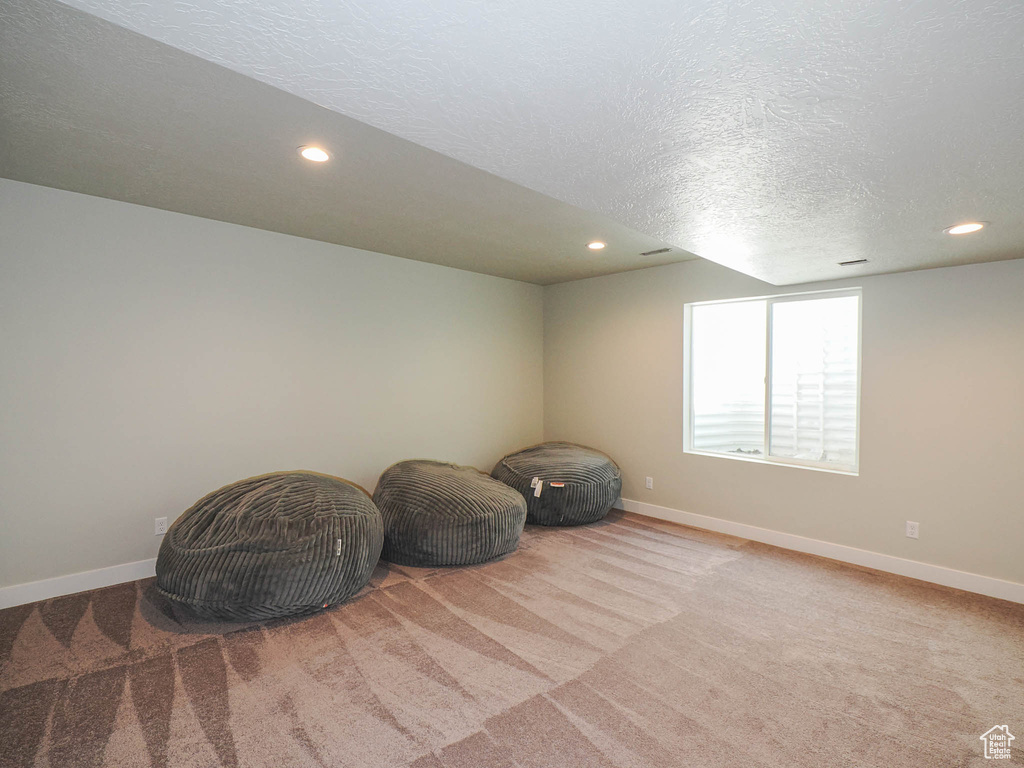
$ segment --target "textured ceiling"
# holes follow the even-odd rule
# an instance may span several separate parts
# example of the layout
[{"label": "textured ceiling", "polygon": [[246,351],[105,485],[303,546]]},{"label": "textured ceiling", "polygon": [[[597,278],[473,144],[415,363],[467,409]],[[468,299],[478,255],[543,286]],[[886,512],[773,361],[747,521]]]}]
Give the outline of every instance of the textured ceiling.
[{"label": "textured ceiling", "polygon": [[[495,3],[473,0],[354,2],[335,0],[180,0],[175,3],[71,0],[71,4],[547,195],[609,216],[638,231],[777,284],[1024,256],[1024,97],[1024,2],[1016,0],[578,0]],[[991,228],[968,239],[942,236],[942,227],[974,218],[992,221]],[[844,271],[836,262],[868,257],[869,264]]]},{"label": "textured ceiling", "polygon": [[[131,31],[50,0],[4,0],[0,14],[0,176],[491,274],[544,284],[695,258],[680,250],[647,257],[638,254],[666,245],[600,215],[556,200]],[[336,153],[333,161],[321,166],[300,160],[297,146],[318,142]],[[597,254],[584,248],[591,239],[604,239],[610,246]]]}]

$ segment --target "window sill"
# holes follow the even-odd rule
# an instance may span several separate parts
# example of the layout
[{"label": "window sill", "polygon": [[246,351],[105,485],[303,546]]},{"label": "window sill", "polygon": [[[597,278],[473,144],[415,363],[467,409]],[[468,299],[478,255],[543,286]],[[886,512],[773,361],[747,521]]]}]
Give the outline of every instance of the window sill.
[{"label": "window sill", "polygon": [[747,455],[738,455],[689,449],[684,449],[684,453],[695,455],[768,465],[808,470],[855,477],[859,476],[859,470],[842,469],[778,459],[768,459]]}]

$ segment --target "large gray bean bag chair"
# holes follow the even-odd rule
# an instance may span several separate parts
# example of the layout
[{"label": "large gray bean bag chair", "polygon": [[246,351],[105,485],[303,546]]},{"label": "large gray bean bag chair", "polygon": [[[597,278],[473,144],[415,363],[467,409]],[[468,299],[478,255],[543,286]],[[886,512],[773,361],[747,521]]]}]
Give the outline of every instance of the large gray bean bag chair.
[{"label": "large gray bean bag chair", "polygon": [[381,475],[373,499],[383,515],[385,535],[382,559],[398,564],[416,566],[444,566],[480,563],[510,553],[517,548],[526,519],[526,505],[521,495],[473,468],[426,460],[411,460],[394,464]]},{"label": "large gray bean bag chair", "polygon": [[[566,442],[547,442],[506,456],[497,463],[491,473],[493,477],[520,492],[527,502],[529,523],[553,526],[581,525],[594,522],[604,517],[618,498],[621,490],[621,474],[619,468],[610,457],[594,449]],[[538,496],[536,484],[541,487]]]},{"label": "large gray bean bag chair", "polygon": [[201,499],[172,524],[161,545],[156,565],[157,587],[163,595],[207,618],[238,620],[258,620],[314,611],[349,599],[367,583],[382,550],[383,532],[381,515],[365,492],[342,479],[310,472],[299,471],[268,474],[231,484]]}]

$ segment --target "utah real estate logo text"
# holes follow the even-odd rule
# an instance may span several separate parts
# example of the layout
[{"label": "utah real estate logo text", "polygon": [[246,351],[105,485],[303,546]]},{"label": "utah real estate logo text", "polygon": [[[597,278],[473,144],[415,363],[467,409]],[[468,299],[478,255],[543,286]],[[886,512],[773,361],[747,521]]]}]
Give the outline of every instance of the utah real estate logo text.
[{"label": "utah real estate logo text", "polygon": [[979,737],[984,743],[984,757],[987,759],[1010,759],[1011,755],[1011,742],[1016,738],[1008,731],[1008,725],[994,726]]}]

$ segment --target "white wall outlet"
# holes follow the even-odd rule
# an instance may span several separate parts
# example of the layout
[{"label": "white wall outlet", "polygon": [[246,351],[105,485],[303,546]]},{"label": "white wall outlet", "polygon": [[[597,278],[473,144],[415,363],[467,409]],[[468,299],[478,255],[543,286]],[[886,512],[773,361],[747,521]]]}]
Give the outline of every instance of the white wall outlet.
[{"label": "white wall outlet", "polygon": [[911,521],[906,521],[906,537],[917,539],[919,538],[919,523]]},{"label": "white wall outlet", "polygon": [[645,480],[645,485],[646,489],[651,490],[653,490],[653,478],[648,476]]},{"label": "white wall outlet", "polygon": [[167,517],[154,518],[154,535],[160,536],[166,533],[168,525]]}]

